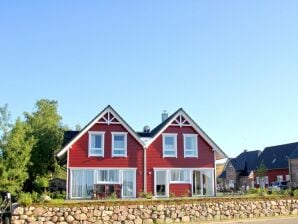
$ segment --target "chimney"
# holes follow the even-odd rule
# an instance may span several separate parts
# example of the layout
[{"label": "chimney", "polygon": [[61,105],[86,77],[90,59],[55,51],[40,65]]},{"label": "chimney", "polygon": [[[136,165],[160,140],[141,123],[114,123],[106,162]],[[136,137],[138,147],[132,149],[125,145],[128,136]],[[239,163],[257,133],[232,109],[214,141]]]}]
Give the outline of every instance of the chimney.
[{"label": "chimney", "polygon": [[166,110],[164,110],[162,114],[162,122],[163,122],[168,118],[168,114]]}]

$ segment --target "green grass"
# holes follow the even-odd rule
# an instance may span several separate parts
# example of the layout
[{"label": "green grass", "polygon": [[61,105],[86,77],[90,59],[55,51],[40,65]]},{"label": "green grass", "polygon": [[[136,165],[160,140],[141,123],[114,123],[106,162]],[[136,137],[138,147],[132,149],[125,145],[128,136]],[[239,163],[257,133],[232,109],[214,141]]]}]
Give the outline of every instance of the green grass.
[{"label": "green grass", "polygon": [[63,207],[88,206],[96,205],[103,206],[119,206],[124,205],[122,206],[137,205],[152,205],[161,203],[166,205],[169,204],[182,204],[205,203],[213,203],[228,202],[232,200],[241,202],[242,201],[256,201],[254,200],[262,201],[282,199],[298,199],[298,196],[274,195],[270,195],[264,196],[254,195],[232,196],[228,196],[216,197],[196,197],[170,198],[146,199],[142,198],[132,199],[115,199],[111,200],[107,199],[103,200],[72,200],[54,199],[49,202],[45,203],[34,203],[37,207],[38,205],[42,206],[46,205],[49,207],[53,207],[58,205]]}]

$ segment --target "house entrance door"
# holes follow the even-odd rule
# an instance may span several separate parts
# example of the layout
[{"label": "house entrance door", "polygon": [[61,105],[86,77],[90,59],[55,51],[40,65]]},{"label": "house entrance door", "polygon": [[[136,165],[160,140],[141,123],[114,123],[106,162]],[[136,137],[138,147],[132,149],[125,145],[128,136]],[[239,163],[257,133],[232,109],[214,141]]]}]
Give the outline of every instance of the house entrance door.
[{"label": "house entrance door", "polygon": [[200,195],[202,194],[201,189],[201,175],[200,173],[202,172],[195,170],[193,172],[193,195]]},{"label": "house entrance door", "polygon": [[167,171],[165,170],[156,170],[155,173],[155,196],[158,197],[166,197],[167,195]]}]

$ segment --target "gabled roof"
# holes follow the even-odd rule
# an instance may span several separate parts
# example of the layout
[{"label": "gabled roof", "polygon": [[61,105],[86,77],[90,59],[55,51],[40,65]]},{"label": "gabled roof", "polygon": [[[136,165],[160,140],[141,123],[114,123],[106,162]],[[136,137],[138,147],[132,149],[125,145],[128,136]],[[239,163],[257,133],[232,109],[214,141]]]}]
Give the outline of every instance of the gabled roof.
[{"label": "gabled roof", "polygon": [[166,120],[161,123],[151,131],[150,139],[146,142],[146,147],[148,147],[151,143],[155,141],[157,137],[161,135],[164,130],[174,121],[177,116],[182,115],[189,123],[200,135],[212,148],[216,153],[216,159],[223,159],[228,157],[213,140],[201,129],[197,123],[193,121],[191,117],[181,108],[180,108],[166,119]]},{"label": "gabled roof", "polygon": [[74,143],[83,135],[107,113],[109,112],[113,114],[116,118],[127,130],[141,145],[144,145],[143,141],[141,141],[138,135],[124,120],[109,104],[105,109],[104,109],[93,119],[78,133],[77,133],[75,137],[74,137],[57,153],[57,157],[61,159],[61,158],[65,157],[65,155],[67,151],[71,146]]},{"label": "gabled roof", "polygon": [[257,150],[253,151],[245,151],[240,154],[235,158],[232,158],[228,159],[224,168],[224,172],[225,172],[228,164],[231,163],[234,168],[239,174],[241,176],[245,176],[249,175],[250,172],[257,169],[258,159],[258,158],[261,153],[261,151]]},{"label": "gabled roof", "polygon": [[258,167],[263,162],[267,169],[284,169],[288,168],[288,160],[292,153],[297,149],[298,149],[298,142],[294,142],[296,143],[292,143],[281,145],[266,147],[261,154],[258,161]]},{"label": "gabled roof", "polygon": [[125,128],[135,137],[137,141],[145,147],[147,147],[167,128],[174,120],[177,116],[182,115],[190,124],[200,135],[212,148],[216,153],[217,159],[222,159],[228,157],[215,143],[191,118],[182,108],[179,109],[171,115],[164,121],[162,122],[151,131],[149,132],[135,132],[117,113],[111,106],[108,106],[102,111],[92,120],[80,131],[67,131],[65,132],[63,148],[58,152],[57,157],[61,159],[66,153],[68,148],[78,139],[85,133],[103,116],[108,112],[112,112]]},{"label": "gabled roof", "polygon": [[245,170],[249,172],[253,170],[256,170],[257,166],[257,164],[258,158],[261,153],[261,151],[257,150],[253,151],[245,151],[240,154],[236,157],[237,168],[235,168],[239,171],[241,171]]},{"label": "gabled roof", "polygon": [[289,159],[298,159],[298,148],[296,148],[289,157]]}]

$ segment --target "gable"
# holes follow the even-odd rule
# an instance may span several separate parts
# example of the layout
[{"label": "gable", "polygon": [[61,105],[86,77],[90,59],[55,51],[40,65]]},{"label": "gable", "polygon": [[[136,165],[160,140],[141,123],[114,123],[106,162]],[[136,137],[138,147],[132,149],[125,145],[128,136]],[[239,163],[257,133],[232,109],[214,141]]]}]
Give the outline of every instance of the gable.
[{"label": "gable", "polygon": [[150,140],[146,142],[146,147],[148,148],[167,128],[171,126],[176,127],[181,127],[179,128],[186,127],[192,127],[195,131],[198,135],[199,134],[202,139],[206,141],[209,146],[214,150],[216,155],[216,159],[222,159],[227,157],[225,153],[221,150],[209,136],[198,126],[182,108],[181,108],[172,115],[164,122],[151,131],[153,135],[152,135]]},{"label": "gable", "polygon": [[83,128],[75,137],[60,150],[57,154],[57,158],[62,158],[66,154],[68,149],[86,133],[95,125],[98,124],[102,124],[111,125],[115,124],[123,126],[137,141],[139,144],[143,146],[144,144],[139,138],[137,134],[134,131],[117,113],[111,106],[108,106],[101,112]]}]

